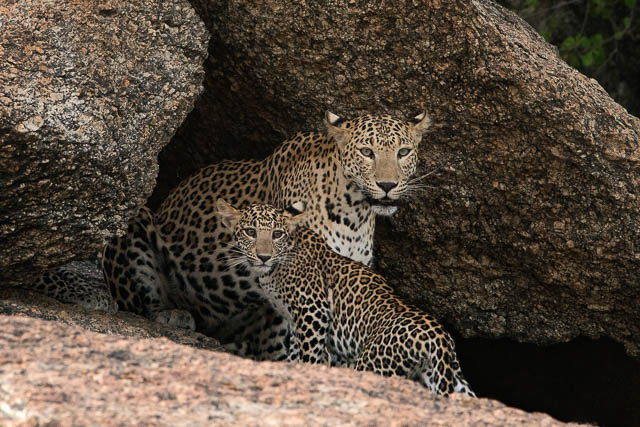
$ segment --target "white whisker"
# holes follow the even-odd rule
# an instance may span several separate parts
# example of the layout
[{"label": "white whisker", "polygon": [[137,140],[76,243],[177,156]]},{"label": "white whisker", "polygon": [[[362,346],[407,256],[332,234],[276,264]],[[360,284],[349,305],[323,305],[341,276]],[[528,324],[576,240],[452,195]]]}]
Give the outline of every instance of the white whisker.
[{"label": "white whisker", "polygon": [[408,187],[406,191],[421,189],[437,189],[441,187],[429,185],[425,184],[412,184],[412,185]]},{"label": "white whisker", "polygon": [[244,257],[237,256],[239,257],[232,258],[227,261],[224,265],[225,269],[222,271],[228,271],[229,269],[238,265],[246,264],[248,260]]},{"label": "white whisker", "polygon": [[230,257],[225,257],[217,259],[216,261],[217,261],[224,264],[234,261],[240,260],[244,260],[244,257],[240,256],[228,256]]},{"label": "white whisker", "polygon": [[225,260],[237,258],[240,256],[244,255],[242,254],[236,254],[230,253],[217,258],[215,259],[220,260]]},{"label": "white whisker", "polygon": [[407,184],[411,184],[416,183],[433,174],[442,169],[445,166],[440,166],[430,171],[425,174],[415,178],[410,179]]}]

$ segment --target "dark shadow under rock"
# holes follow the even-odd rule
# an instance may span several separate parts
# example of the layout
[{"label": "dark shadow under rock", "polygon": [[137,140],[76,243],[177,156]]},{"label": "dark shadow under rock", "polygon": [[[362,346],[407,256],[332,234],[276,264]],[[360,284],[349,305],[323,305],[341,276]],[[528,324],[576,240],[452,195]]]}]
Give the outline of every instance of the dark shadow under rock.
[{"label": "dark shadow under rock", "polygon": [[456,348],[467,379],[474,387],[479,396],[497,399],[507,404],[529,411],[543,411],[563,421],[589,422],[602,426],[636,427],[640,418],[640,407],[637,402],[640,395],[640,361],[627,355],[622,345],[609,339],[594,340],[579,338],[567,343],[546,346],[518,343],[510,340],[464,339],[457,337]]}]

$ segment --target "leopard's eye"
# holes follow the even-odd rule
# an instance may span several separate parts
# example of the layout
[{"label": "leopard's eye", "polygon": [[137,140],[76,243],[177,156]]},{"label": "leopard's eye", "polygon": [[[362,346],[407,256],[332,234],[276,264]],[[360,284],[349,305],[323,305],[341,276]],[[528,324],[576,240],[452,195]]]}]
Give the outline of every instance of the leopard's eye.
[{"label": "leopard's eye", "polygon": [[246,235],[252,238],[254,238],[257,236],[257,232],[256,229],[252,228],[244,228],[243,231]]},{"label": "leopard's eye", "polygon": [[272,237],[273,239],[277,239],[281,238],[284,234],[284,232],[280,230],[274,230],[272,233]]},{"label": "leopard's eye", "polygon": [[407,156],[411,151],[411,149],[409,148],[401,148],[398,152],[398,157],[401,158]]},{"label": "leopard's eye", "polygon": [[365,147],[360,149],[360,153],[364,156],[370,158],[374,158],[374,153],[372,149]]}]

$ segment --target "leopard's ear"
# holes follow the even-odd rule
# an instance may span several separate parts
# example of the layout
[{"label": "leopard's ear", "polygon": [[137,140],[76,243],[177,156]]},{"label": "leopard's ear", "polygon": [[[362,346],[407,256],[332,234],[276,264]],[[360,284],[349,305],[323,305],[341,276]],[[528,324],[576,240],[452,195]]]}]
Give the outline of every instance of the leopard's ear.
[{"label": "leopard's ear", "polygon": [[306,203],[303,201],[298,201],[293,203],[285,210],[285,214],[287,226],[291,231],[293,231],[305,223],[309,219],[311,215],[311,211],[306,211]]},{"label": "leopard's ear", "polygon": [[295,201],[285,208],[285,212],[290,215],[286,215],[288,216],[292,216],[297,215],[306,211],[306,209],[307,203],[303,201]]},{"label": "leopard's ear", "polygon": [[346,121],[338,115],[326,110],[325,115],[324,123],[327,130],[328,136],[333,137],[336,142],[341,149],[349,139],[351,134],[350,130],[340,125]]},{"label": "leopard's ear", "polygon": [[226,228],[231,231],[234,229],[241,216],[241,212],[233,207],[222,198],[218,198],[216,202],[216,213],[222,226]]},{"label": "leopard's ear", "polygon": [[420,141],[422,137],[427,130],[431,125],[431,120],[427,113],[423,112],[415,117],[411,121],[411,126],[417,137],[417,140]]}]

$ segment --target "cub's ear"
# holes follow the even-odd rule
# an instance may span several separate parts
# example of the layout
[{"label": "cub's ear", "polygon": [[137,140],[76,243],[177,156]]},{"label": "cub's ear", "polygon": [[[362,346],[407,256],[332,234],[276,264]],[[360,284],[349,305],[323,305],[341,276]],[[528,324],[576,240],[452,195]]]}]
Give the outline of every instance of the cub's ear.
[{"label": "cub's ear", "polygon": [[292,203],[287,207],[284,210],[292,216],[297,215],[306,211],[306,202],[302,201],[297,201]]},{"label": "cub's ear", "polygon": [[413,129],[419,141],[430,126],[432,122],[430,118],[426,112],[424,112],[414,117],[411,121],[412,125],[412,129]]},{"label": "cub's ear", "polygon": [[324,123],[327,130],[327,134],[335,140],[340,148],[344,146],[348,140],[351,134],[349,130],[345,128],[340,126],[345,120],[339,116],[329,111],[325,111],[325,116]]},{"label": "cub's ear", "polygon": [[306,211],[306,202],[302,201],[296,201],[289,206],[285,211],[286,221],[288,228],[293,231],[306,222],[311,216],[311,211]]},{"label": "cub's ear", "polygon": [[241,216],[241,212],[237,210],[223,199],[219,197],[216,202],[216,213],[223,227],[229,230],[233,230]]}]

